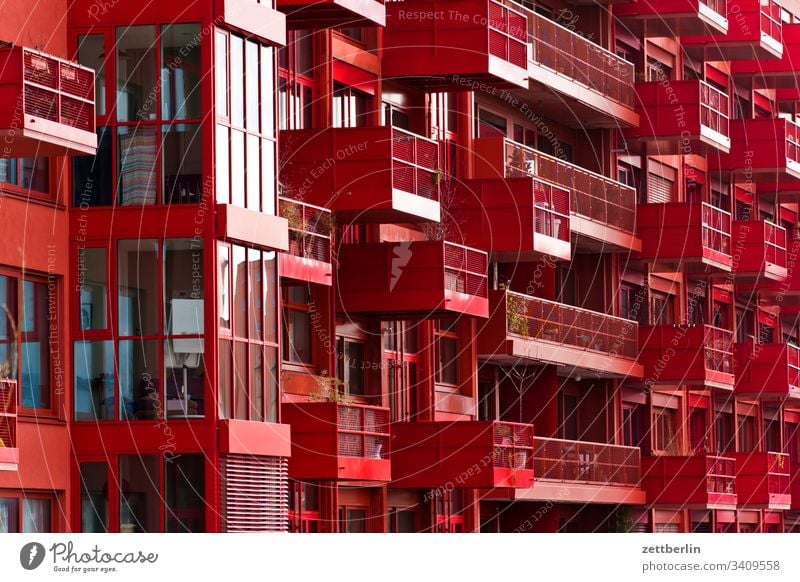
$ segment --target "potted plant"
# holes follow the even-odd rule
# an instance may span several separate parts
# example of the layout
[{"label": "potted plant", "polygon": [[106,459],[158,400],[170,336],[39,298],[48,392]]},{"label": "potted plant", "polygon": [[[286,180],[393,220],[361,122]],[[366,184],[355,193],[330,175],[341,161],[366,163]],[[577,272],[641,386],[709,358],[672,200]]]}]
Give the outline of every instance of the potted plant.
[{"label": "potted plant", "polygon": [[338,378],[329,376],[327,370],[323,370],[321,375],[315,377],[317,384],[317,389],[308,396],[311,402],[333,402],[341,404],[351,404],[351,400],[348,399],[341,388],[345,383]]},{"label": "potted plant", "polygon": [[508,331],[515,334],[526,336],[529,334],[529,323],[527,309],[527,301],[523,297],[511,293],[508,284],[502,284],[498,287],[506,293],[506,312]]}]

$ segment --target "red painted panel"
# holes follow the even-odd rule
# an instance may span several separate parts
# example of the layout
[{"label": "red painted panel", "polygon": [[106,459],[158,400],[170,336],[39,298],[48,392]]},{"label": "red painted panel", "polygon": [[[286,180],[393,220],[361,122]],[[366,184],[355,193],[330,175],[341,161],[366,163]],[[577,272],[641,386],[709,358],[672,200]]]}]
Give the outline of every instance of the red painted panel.
[{"label": "red painted panel", "polygon": [[613,14],[625,28],[638,36],[643,35],[665,37],[711,34],[726,34],[729,27],[726,17],[727,13],[726,0],[659,0],[658,2],[646,1],[614,5]]},{"label": "red painted panel", "polygon": [[749,342],[736,345],[735,371],[737,380],[735,390],[737,394],[755,397],[761,400],[782,400],[787,398],[800,399],[800,348],[794,345],[781,343],[767,344],[754,344]]},{"label": "red painted panel", "polygon": [[235,454],[265,456],[289,457],[291,453],[291,435],[290,426],[283,424],[227,419],[219,420],[219,449],[221,454]]},{"label": "red painted panel", "polygon": [[289,231],[288,253],[281,253],[279,260],[281,277],[328,286],[332,285],[332,232],[335,225],[330,210],[285,198],[279,198],[279,215],[287,219]]},{"label": "red painted panel", "polygon": [[786,250],[787,234],[784,228],[765,220],[754,220],[750,221],[734,221],[733,226],[733,253],[735,257],[735,272],[736,280],[743,282],[751,281],[760,282],[765,280],[782,281],[787,277],[787,255]]},{"label": "red painted panel", "polygon": [[789,456],[788,454],[773,452],[749,452],[735,454],[736,459],[737,473],[736,485],[739,504],[762,506],[769,509],[789,509],[791,505],[791,495],[790,482],[791,478]]},{"label": "red painted panel", "polygon": [[[152,24],[158,22],[170,23],[199,21],[211,19],[211,6],[207,0],[184,0],[179,3],[151,3],[144,9],[140,3],[121,1],[73,0],[68,3],[69,9],[69,26],[95,28],[100,26]],[[60,14],[66,13],[66,7]],[[214,0],[219,3],[223,0]]]},{"label": "red painted panel", "polygon": [[386,20],[386,12],[383,0],[277,0],[277,8],[287,14],[287,24],[289,28],[315,29],[342,26],[355,26],[384,25]]},{"label": "red painted panel", "polygon": [[217,204],[217,231],[220,238],[226,239],[266,249],[287,251],[289,247],[288,234],[288,221],[284,218],[250,210],[227,204]]},{"label": "red painted panel", "polygon": [[734,62],[730,65],[732,75],[745,79],[754,84],[755,88],[786,88],[791,89],[796,87],[796,72],[797,64],[800,60],[800,24],[789,24],[783,23],[782,28],[783,53],[781,58],[758,60],[754,59]]},{"label": "red painted panel", "polygon": [[735,509],[737,504],[736,475],[736,460],[732,457],[725,457],[706,454],[699,454],[691,456],[672,456],[644,457],[643,462],[643,487],[646,492],[648,502],[657,505],[677,505],[682,508],[709,509]]},{"label": "red painted panel", "polygon": [[263,42],[283,47],[286,43],[286,17],[275,9],[272,2],[258,2],[254,0],[216,0],[216,12],[222,23],[242,33],[246,36],[251,36]]}]

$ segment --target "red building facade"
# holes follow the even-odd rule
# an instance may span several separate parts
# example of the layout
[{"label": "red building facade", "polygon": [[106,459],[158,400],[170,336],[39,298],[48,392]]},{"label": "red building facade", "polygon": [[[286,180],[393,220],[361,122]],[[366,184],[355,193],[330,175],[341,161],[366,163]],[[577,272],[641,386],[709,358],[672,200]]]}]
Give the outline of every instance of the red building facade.
[{"label": "red building facade", "polygon": [[794,277],[800,156],[792,50],[800,9],[795,1],[706,0],[656,3],[464,0],[324,1],[208,0],[140,9],[127,3],[52,2],[47,17],[31,24],[22,5],[3,20],[0,118],[3,210],[11,219],[0,250],[0,350],[0,529],[5,531],[150,532],[212,531],[389,532],[796,531],[800,507],[800,340]]}]

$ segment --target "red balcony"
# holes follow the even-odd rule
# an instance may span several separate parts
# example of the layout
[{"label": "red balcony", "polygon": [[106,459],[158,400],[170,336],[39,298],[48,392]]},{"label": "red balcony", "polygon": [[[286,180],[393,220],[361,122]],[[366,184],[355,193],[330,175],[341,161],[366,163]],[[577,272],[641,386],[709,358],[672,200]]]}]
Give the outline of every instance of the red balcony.
[{"label": "red balcony", "polygon": [[218,13],[216,21],[243,33],[249,37],[253,37],[266,43],[283,47],[286,43],[286,16],[276,9],[275,0],[215,0]]},{"label": "red balcony", "polygon": [[758,283],[766,280],[781,281],[787,277],[787,234],[785,229],[767,220],[752,220],[750,221],[734,221],[733,225],[732,252],[734,256],[734,271],[737,282],[754,281]]},{"label": "red balcony", "polygon": [[405,222],[440,221],[438,147],[436,142],[406,131],[390,127],[364,127],[293,130],[280,131],[281,180],[286,196],[333,210],[342,221],[401,223]]},{"label": "red balcony", "polygon": [[735,371],[736,375],[735,394],[765,401],[778,401],[800,398],[800,347],[791,344],[781,343],[755,344],[748,342],[736,345]]},{"label": "red balcony", "polygon": [[95,154],[97,146],[95,118],[94,71],[40,52],[17,46],[0,48],[0,137],[3,143],[3,157],[23,157]]},{"label": "red balcony", "polygon": [[731,62],[731,74],[735,77],[745,80],[756,88],[789,89],[797,87],[797,64],[800,60],[800,24],[792,24],[782,23],[781,31],[783,50],[781,58],[758,60],[754,59]]},{"label": "red balcony", "polygon": [[494,0],[406,0],[387,3],[382,60],[382,75],[387,78],[400,78],[419,84],[427,90],[438,89],[471,91],[485,90],[492,91],[497,88],[527,87],[527,59],[528,53],[526,16],[519,11]]},{"label": "red balcony", "polygon": [[639,117],[635,110],[634,65],[590,40],[586,36],[526,8],[520,8],[526,13],[528,24],[528,40],[531,46],[531,59],[528,66],[530,85],[528,91],[517,92],[524,101],[536,103],[536,112],[578,129],[595,128],[615,128],[638,125]]},{"label": "red balcony", "polygon": [[469,180],[461,182],[456,186],[456,202],[453,214],[459,225],[459,230],[468,244],[491,251],[493,259],[504,261],[519,261],[540,260],[546,256],[564,260],[571,259],[570,226],[570,191],[532,177],[505,179]]},{"label": "red balcony", "polygon": [[639,250],[642,242],[635,236],[636,204],[636,190],[614,180],[504,138],[482,138],[474,140],[473,153],[473,175],[477,178],[516,178],[526,176],[534,176],[570,191],[570,230],[576,237],[576,245],[584,250],[605,252]]},{"label": "red balcony", "polygon": [[731,135],[732,142],[730,153],[709,156],[709,170],[717,170],[742,175],[748,183],[755,183],[758,189],[774,197],[777,190],[779,196],[790,196],[786,201],[800,200],[797,194],[800,189],[800,127],[791,121],[781,118],[731,120]]},{"label": "red balcony", "polygon": [[736,486],[739,504],[750,506],[758,506],[768,509],[791,509],[791,491],[790,484],[791,480],[789,454],[774,452],[743,452],[735,454],[737,471]]},{"label": "red balcony", "polygon": [[708,325],[700,325],[688,327],[684,325],[657,325],[655,326],[640,326],[639,331],[639,344],[642,348],[638,359],[644,366],[646,383],[657,385],[678,385],[685,384],[703,386],[729,391],[733,389],[734,381],[734,363],[733,332]]},{"label": "red balcony", "polygon": [[793,231],[793,236],[790,237],[786,251],[787,259],[787,263],[786,278],[778,281],[759,282],[758,287],[758,291],[762,297],[769,298],[774,302],[779,300],[782,307],[790,307],[794,309],[800,306],[800,237],[798,231]]},{"label": "red balcony", "polygon": [[646,144],[651,155],[681,155],[695,154],[706,155],[710,152],[729,152],[731,147],[730,120],[730,101],[727,94],[702,81],[696,80],[673,81],[673,80],[636,83],[637,99],[637,110],[640,116],[640,123],[638,127],[627,129],[623,132],[626,139]]},{"label": "red balcony", "polygon": [[669,37],[699,35],[726,35],[730,25],[726,17],[728,12],[726,0],[659,0],[658,2],[650,1],[641,1],[613,6],[613,14],[618,21],[617,25],[637,36]]},{"label": "red balcony", "polygon": [[277,0],[277,9],[286,14],[287,27],[291,29],[317,29],[331,27],[384,25],[386,20],[386,12],[383,0]]},{"label": "red balcony", "polygon": [[0,470],[17,470],[19,461],[19,452],[17,440],[17,404],[16,380],[0,380]]},{"label": "red balcony", "polygon": [[533,458],[533,425],[496,421],[456,421],[443,422],[392,423],[392,486],[400,488],[426,488],[449,487],[484,488],[530,488],[534,481]]},{"label": "red balcony", "polygon": [[729,23],[728,32],[723,35],[685,36],[680,38],[681,46],[688,55],[700,61],[746,61],[779,59],[783,56],[781,10],[781,6],[774,0],[737,0],[729,5]]},{"label": "red balcony", "polygon": [[644,457],[643,462],[643,486],[646,492],[648,504],[676,506],[682,509],[735,509],[737,502],[736,475],[736,458],[707,454],[697,454],[690,456],[672,456]]},{"label": "red balcony", "polygon": [[636,361],[638,352],[637,335],[637,323],[597,312],[513,292],[492,291],[490,295],[491,313],[489,321],[482,325],[478,337],[478,354],[482,359],[513,366],[524,359],[559,366],[561,374],[578,376],[588,371],[604,377],[642,377],[642,367]]},{"label": "red balcony", "polygon": [[283,403],[282,408],[282,423],[291,425],[291,457],[289,465],[289,477],[295,479],[390,481],[391,467],[389,459],[389,408],[332,402],[306,402],[302,403]]},{"label": "red balcony", "polygon": [[612,10],[617,20],[617,25],[637,36],[688,36],[702,34],[727,34],[729,25],[726,15],[728,11],[726,0],[661,0],[657,2],[647,1],[616,5]]},{"label": "red balcony", "polygon": [[641,259],[653,263],[653,270],[675,272],[683,270],[684,266],[690,271],[710,273],[730,273],[732,269],[731,242],[732,222],[730,213],[705,203],[679,203],[662,203],[640,204],[637,209],[637,220],[638,232],[642,242]]},{"label": "red balcony", "polygon": [[280,257],[280,276],[294,280],[331,286],[332,282],[332,263],[331,265],[333,219],[329,210],[301,202],[284,198],[279,198],[279,215],[288,220],[289,242],[288,253],[282,253]]},{"label": "red balcony", "polygon": [[341,310],[353,314],[357,313],[388,316],[404,319],[414,316],[429,317],[450,317],[462,315],[488,317],[488,253],[468,247],[444,241],[416,241],[411,242],[356,244],[343,244],[338,251],[338,265],[337,287]]}]

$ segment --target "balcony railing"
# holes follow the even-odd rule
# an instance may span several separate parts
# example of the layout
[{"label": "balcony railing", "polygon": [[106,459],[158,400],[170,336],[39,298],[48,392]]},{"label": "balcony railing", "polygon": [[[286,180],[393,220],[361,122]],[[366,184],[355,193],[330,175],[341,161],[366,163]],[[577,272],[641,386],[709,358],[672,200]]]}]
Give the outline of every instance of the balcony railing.
[{"label": "balcony railing", "polygon": [[780,42],[782,38],[781,6],[774,0],[759,0],[760,12],[761,32],[773,39]]},{"label": "balcony railing", "polygon": [[787,234],[786,229],[767,220],[762,220],[735,221],[733,232],[734,255],[739,255],[739,260],[736,269],[736,274],[742,281],[746,278],[754,277],[758,279],[766,278],[779,280],[785,278],[787,274]]},{"label": "balcony railing", "polygon": [[331,263],[331,231],[333,227],[333,220],[330,210],[295,200],[279,198],[279,215],[288,220],[289,240],[289,253],[294,256],[305,259],[310,259],[327,263]]},{"label": "balcony railing", "polygon": [[439,182],[437,174],[438,152],[438,144],[434,141],[401,129],[395,127],[391,129],[392,153],[392,188],[415,194],[430,200],[439,201]]},{"label": "balcony railing", "polygon": [[532,58],[533,62],[567,77],[612,100],[631,107],[635,105],[634,78],[634,65],[592,42],[580,34],[530,10],[526,10],[528,21],[528,38],[532,48]]},{"label": "balcony railing", "polygon": [[469,247],[444,241],[444,260],[445,290],[484,298],[488,298],[488,255]]},{"label": "balcony railing", "polygon": [[536,179],[534,185],[534,228],[537,233],[564,241],[570,242],[570,230],[569,226],[570,216],[570,198],[569,191]]},{"label": "balcony railing", "polygon": [[549,480],[579,482],[602,485],[638,486],[641,475],[640,449],[636,447],[629,447],[598,443],[534,437],[534,475],[537,480]]},{"label": "balcony railing", "polygon": [[729,28],[736,25],[728,21],[727,0],[660,0],[656,2],[632,2],[615,6],[614,15],[635,34],[646,33],[647,36],[670,36],[718,35],[725,34]]},{"label": "balcony railing", "polygon": [[588,310],[509,291],[506,296],[507,333],[527,338],[552,342],[593,351],[607,355],[612,354],[628,358],[637,358],[637,324],[628,320]]},{"label": "balcony railing", "polygon": [[736,453],[737,465],[737,490],[740,503],[760,506],[772,509],[789,509],[791,505],[791,477],[789,455],[784,453],[776,452],[742,452]]},{"label": "balcony railing", "polygon": [[0,380],[0,449],[5,448],[10,448],[12,449],[17,447],[16,431],[17,425],[17,408],[16,381],[10,380]]},{"label": "balcony railing", "polygon": [[389,409],[368,406],[340,404],[337,408],[338,455],[348,457],[360,457],[374,459],[388,459],[389,431]]},{"label": "balcony railing", "polygon": [[506,468],[511,469],[534,470],[534,447],[532,441],[533,429],[531,425],[496,421],[493,425],[493,441],[494,445],[493,456],[493,464],[495,468]]},{"label": "balcony railing", "polygon": [[729,125],[730,115],[730,100],[727,94],[705,82],[699,81],[700,90],[701,124],[725,136],[729,135],[730,129]]},{"label": "balcony railing", "polygon": [[678,505],[685,508],[696,508],[735,509],[737,501],[736,471],[737,467],[736,457],[702,453],[688,456],[679,456],[663,455],[652,457],[646,457],[643,461],[643,484],[649,504]]},{"label": "balcony railing", "polygon": [[498,1],[489,0],[488,13],[489,54],[502,60],[519,65],[524,67],[527,54],[527,47],[525,43],[525,33],[527,26],[525,14],[516,9],[511,9]]},{"label": "balcony railing", "polygon": [[506,166],[505,173],[507,177],[536,176],[569,189],[571,193],[571,209],[574,213],[630,233],[635,232],[635,210],[636,190],[616,181],[510,140],[504,140]]},{"label": "balcony railing", "polygon": [[761,343],[745,342],[736,345],[736,393],[761,400],[775,400],[780,401],[800,398],[800,347],[786,343]]},{"label": "balcony railing", "polygon": [[704,246],[722,254],[729,255],[731,246],[731,237],[732,219],[730,213],[706,203],[702,203],[702,238]]},{"label": "balcony railing", "polygon": [[736,460],[732,457],[727,457],[710,455],[706,455],[707,477],[707,487],[706,491],[711,494],[730,494],[735,492],[736,468]]}]

